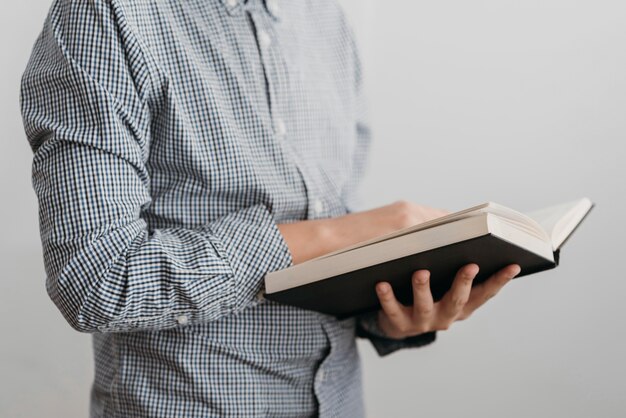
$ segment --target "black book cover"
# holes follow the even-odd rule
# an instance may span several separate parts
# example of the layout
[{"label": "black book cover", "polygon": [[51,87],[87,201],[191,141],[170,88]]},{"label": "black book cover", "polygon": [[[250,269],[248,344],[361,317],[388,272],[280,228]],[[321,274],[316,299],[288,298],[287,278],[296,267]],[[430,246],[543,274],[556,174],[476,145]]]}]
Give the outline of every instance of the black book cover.
[{"label": "black book cover", "polygon": [[491,275],[507,265],[515,263],[520,265],[522,269],[517,278],[558,266],[559,251],[554,253],[555,263],[490,234],[420,253],[407,256],[290,289],[265,295],[268,300],[279,302],[344,318],[380,308],[375,289],[376,282],[385,281],[390,283],[398,300],[405,305],[412,305],[411,275],[414,271],[420,269],[429,269],[431,274],[431,289],[435,300],[441,299],[451,285],[455,275],[459,268],[468,263],[479,264],[480,270],[473,284],[485,281]]}]

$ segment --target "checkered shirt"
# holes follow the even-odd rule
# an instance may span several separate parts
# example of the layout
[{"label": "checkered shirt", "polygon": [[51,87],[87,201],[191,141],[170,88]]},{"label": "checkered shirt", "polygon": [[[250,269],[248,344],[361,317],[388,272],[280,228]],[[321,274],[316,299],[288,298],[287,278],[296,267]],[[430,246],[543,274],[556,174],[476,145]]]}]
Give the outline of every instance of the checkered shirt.
[{"label": "checkered shirt", "polygon": [[276,223],[341,216],[359,205],[357,186],[364,169],[370,137],[364,115],[360,68],[353,38],[340,8],[331,0],[302,1],[262,0],[56,0],[51,8],[22,79],[21,106],[27,138],[33,151],[32,184],[37,195],[47,292],[70,325],[78,331],[93,333],[95,376],[91,392],[91,417],[305,417],[363,417],[360,363],[354,337],[369,337],[381,356],[403,347],[424,345],[434,340],[434,332],[398,342],[384,337],[370,316],[339,321],[333,317],[264,300],[260,294],[265,273],[292,265],[292,257]]}]

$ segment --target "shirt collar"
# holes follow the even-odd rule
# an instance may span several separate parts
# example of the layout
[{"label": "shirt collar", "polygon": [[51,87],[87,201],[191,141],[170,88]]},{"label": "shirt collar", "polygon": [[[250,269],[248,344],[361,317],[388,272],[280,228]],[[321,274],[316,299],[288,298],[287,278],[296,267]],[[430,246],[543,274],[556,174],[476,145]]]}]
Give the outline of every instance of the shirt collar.
[{"label": "shirt collar", "polygon": [[261,4],[261,8],[267,12],[269,16],[276,20],[279,20],[281,13],[280,0],[220,0],[223,5],[226,9],[230,16],[234,16],[239,14],[243,12],[244,8],[249,5],[245,3]]}]

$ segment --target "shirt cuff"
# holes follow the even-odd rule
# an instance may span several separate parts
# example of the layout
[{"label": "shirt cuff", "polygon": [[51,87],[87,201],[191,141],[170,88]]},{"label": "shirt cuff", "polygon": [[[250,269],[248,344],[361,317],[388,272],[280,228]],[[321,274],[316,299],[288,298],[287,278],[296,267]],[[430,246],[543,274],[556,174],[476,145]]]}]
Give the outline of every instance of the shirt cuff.
[{"label": "shirt cuff", "polygon": [[368,338],[380,357],[385,356],[400,349],[409,348],[418,348],[430,344],[436,340],[436,331],[429,332],[401,339],[394,339],[385,335],[378,325],[378,311],[368,313],[358,316],[356,332],[357,336],[363,338]]},{"label": "shirt cuff", "polygon": [[288,267],[293,263],[290,251],[284,239],[272,214],[264,204],[257,204],[225,216],[207,226],[210,231],[208,236],[217,253],[228,261],[234,274],[234,281],[233,285],[235,290],[234,310],[241,310],[247,307],[255,305],[265,300],[260,296],[264,288],[263,280],[266,273]]}]

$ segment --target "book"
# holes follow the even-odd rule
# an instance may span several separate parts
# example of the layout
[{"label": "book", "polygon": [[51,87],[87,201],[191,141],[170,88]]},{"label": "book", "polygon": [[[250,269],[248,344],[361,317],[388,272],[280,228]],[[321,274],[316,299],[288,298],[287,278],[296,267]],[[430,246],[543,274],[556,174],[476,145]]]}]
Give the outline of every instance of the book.
[{"label": "book", "polygon": [[548,207],[525,214],[493,202],[485,203],[356,244],[283,269],[267,273],[264,278],[266,299],[344,318],[379,309],[380,305],[375,290],[375,284],[383,280],[390,283],[398,300],[405,305],[412,305],[411,276],[415,270],[426,269],[430,271],[430,286],[435,301],[441,299],[451,285],[458,269],[469,263],[476,263],[481,268],[473,283],[482,283],[500,269],[510,264],[520,264],[521,271],[516,278],[554,268],[559,265],[560,249],[595,205],[587,198]]}]

